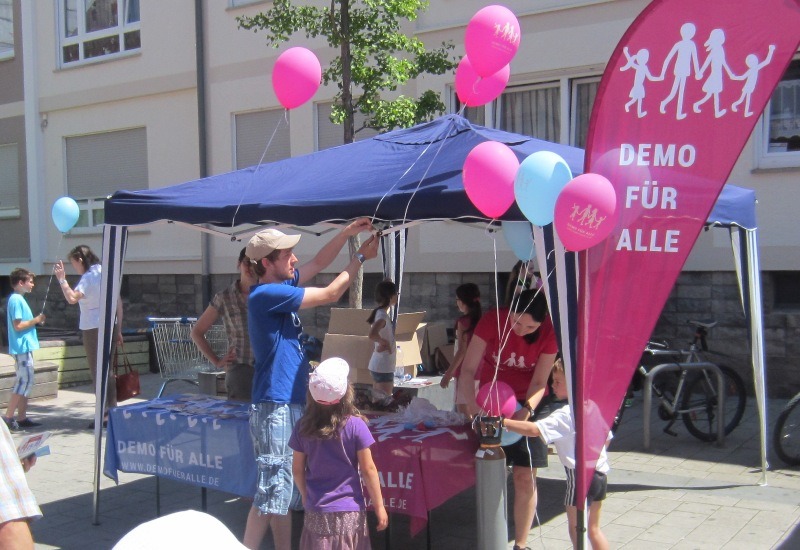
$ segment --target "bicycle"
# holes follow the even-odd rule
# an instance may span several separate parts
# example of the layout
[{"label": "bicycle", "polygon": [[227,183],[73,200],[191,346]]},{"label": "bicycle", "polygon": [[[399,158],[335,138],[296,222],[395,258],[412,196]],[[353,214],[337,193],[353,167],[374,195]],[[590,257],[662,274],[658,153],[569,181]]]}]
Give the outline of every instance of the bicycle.
[{"label": "bicycle", "polygon": [[[690,320],[689,324],[695,327],[694,338],[687,350],[670,350],[666,342],[652,340],[648,343],[635,376],[648,377],[651,371],[659,367],[671,370],[673,376],[652,378],[652,390],[659,400],[658,412],[660,419],[668,423],[663,432],[673,436],[678,436],[671,428],[680,417],[690,434],[703,441],[714,441],[717,436],[718,385],[716,376],[712,369],[700,367],[709,364],[715,365],[722,372],[724,393],[722,415],[728,421],[724,426],[725,435],[730,434],[742,420],[746,403],[746,393],[743,379],[730,367],[709,362],[702,354],[708,351],[707,339],[708,330],[716,325],[717,321],[698,321]],[[625,405],[624,399],[612,428],[614,432],[621,421]],[[648,356],[658,358],[658,365],[653,365]],[[665,357],[671,360],[663,362]]]},{"label": "bicycle", "polygon": [[793,466],[800,465],[800,430],[798,430],[800,423],[800,393],[797,393],[787,404],[777,418],[773,432],[773,447],[775,452],[782,461],[788,465]]}]

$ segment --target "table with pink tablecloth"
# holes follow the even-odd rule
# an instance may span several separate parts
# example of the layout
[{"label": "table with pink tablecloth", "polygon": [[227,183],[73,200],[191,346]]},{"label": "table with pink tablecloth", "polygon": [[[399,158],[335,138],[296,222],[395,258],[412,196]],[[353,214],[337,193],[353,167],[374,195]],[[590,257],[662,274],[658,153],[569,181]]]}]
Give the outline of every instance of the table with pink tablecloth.
[{"label": "table with pink tablecloth", "polygon": [[428,427],[419,424],[412,429],[402,422],[392,420],[391,416],[370,418],[370,429],[376,441],[372,448],[373,459],[379,472],[384,503],[389,513],[399,513],[411,516],[411,534],[415,535],[424,527],[428,519],[428,512],[475,484],[475,462],[474,455],[478,447],[477,438],[468,425],[458,426]]}]

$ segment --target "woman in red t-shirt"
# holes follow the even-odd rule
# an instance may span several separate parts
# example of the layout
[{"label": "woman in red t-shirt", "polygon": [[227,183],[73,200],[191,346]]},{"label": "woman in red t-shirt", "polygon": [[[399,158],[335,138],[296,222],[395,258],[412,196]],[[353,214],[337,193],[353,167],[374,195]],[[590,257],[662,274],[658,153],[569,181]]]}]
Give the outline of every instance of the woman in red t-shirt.
[{"label": "woman in red t-shirt", "polygon": [[[548,314],[544,292],[533,289],[522,292],[510,309],[502,308],[485,313],[475,329],[462,365],[460,382],[468,392],[467,407],[470,415],[480,412],[475,400],[474,385],[477,371],[481,386],[495,379],[509,383],[523,407],[512,416],[517,420],[531,419],[547,390],[547,381],[558,351],[558,347],[553,326]],[[537,468],[547,467],[547,447],[540,438],[523,438],[516,443],[503,447],[507,463],[512,464],[515,493],[514,505],[515,547],[524,548],[536,510],[535,479]]]}]

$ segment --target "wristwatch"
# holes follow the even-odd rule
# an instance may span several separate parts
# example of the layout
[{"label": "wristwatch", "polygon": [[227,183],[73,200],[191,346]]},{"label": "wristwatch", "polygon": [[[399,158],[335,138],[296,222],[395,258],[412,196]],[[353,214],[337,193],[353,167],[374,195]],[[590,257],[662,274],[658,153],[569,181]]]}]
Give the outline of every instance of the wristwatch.
[{"label": "wristwatch", "polygon": [[360,264],[363,264],[366,260],[366,259],[365,255],[359,252],[360,253],[356,253],[354,257],[358,260]]},{"label": "wristwatch", "polygon": [[534,409],[530,404],[530,403],[526,401],[524,405],[524,409],[525,407],[529,412],[530,417],[532,418],[534,415]]}]

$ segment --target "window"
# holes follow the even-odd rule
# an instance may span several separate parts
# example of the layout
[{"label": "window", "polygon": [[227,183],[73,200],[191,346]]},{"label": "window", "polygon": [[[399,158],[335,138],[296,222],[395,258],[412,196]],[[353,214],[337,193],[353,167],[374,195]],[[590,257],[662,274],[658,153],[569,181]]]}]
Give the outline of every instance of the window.
[{"label": "window", "polygon": [[0,145],[0,218],[20,217],[20,192],[19,169],[19,149],[17,144],[8,144],[6,145]]},{"label": "window", "polygon": [[[344,144],[343,126],[331,122],[330,118],[333,102],[325,102],[316,104],[317,116],[317,151]],[[362,128],[367,116],[357,111],[354,116],[354,127],[356,131],[354,139],[358,141],[371,138],[379,134],[379,132],[371,128]]]},{"label": "window", "polygon": [[118,190],[138,190],[148,188],[147,140],[145,127],[135,129],[123,130],[66,138],[66,165],[68,194],[74,198],[79,205],[81,212],[76,228],[89,228],[101,225],[104,221],[103,207],[105,198]]},{"label": "window", "polygon": [[10,59],[14,57],[14,28],[13,5],[12,0],[0,0],[0,60]]},{"label": "window", "polygon": [[139,0],[59,0],[60,16],[61,62],[65,65],[102,57],[116,56],[141,49]]},{"label": "window", "polygon": [[[489,126],[557,143],[566,143],[579,147],[585,147],[591,113],[600,81],[600,77],[584,77],[582,78],[564,78],[557,81],[508,87],[500,97],[486,106],[465,109],[464,116],[473,123]],[[460,108],[460,103],[453,92],[451,102],[457,112]]]},{"label": "window", "polygon": [[779,309],[796,309],[800,308],[800,272],[794,271],[778,271],[773,272],[774,294],[774,306]]},{"label": "window", "polygon": [[229,0],[230,4],[230,7],[236,7],[259,3],[266,1],[264,0]]},{"label": "window", "polygon": [[560,142],[561,111],[560,106],[561,91],[557,82],[524,87],[510,88],[494,102],[495,114],[494,113],[495,126],[503,130],[521,134],[553,142]]},{"label": "window", "polygon": [[[483,106],[473,107],[464,107],[458,97],[454,90],[451,90],[451,99],[453,102],[455,113],[461,113],[461,115],[473,124],[481,126],[486,126],[485,108]],[[463,107],[463,113],[461,111]]]},{"label": "window", "polygon": [[572,114],[570,118],[571,126],[570,137],[570,144],[581,148],[585,148],[591,115],[600,80],[599,78],[591,78],[589,79],[577,79],[572,81],[572,102],[570,110]]},{"label": "window", "polygon": [[235,131],[235,169],[239,169],[257,165],[261,162],[266,163],[288,158],[291,156],[290,145],[290,132],[288,124],[284,119],[285,110],[279,109],[261,111],[234,115]]},{"label": "window", "polygon": [[776,168],[800,166],[800,59],[795,59],[790,64],[786,72],[773,93],[772,97],[765,110],[763,121],[763,128],[762,145],[757,165],[762,168]]}]

